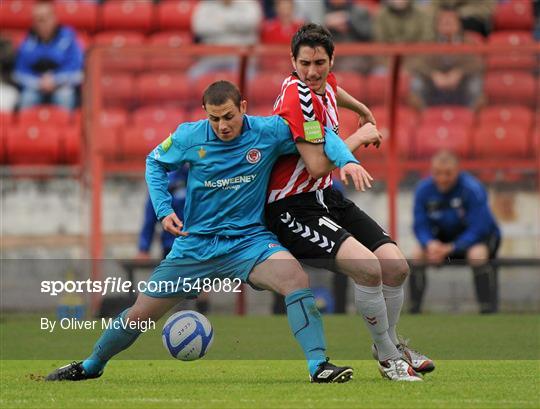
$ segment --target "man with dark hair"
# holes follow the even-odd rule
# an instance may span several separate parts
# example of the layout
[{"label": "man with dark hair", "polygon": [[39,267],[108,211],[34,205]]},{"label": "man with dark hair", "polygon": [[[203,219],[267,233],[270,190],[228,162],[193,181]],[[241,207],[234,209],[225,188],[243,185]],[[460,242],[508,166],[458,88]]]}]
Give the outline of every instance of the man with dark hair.
[{"label": "man with dark hair", "polygon": [[[292,142],[289,128],[280,116],[254,117],[245,115],[247,104],[233,84],[222,80],[209,86],[204,94],[203,101],[209,119],[181,125],[148,155],[146,162],[146,178],[154,209],[165,230],[177,236],[171,251],[155,270],[149,280],[146,292],[140,293],[134,305],[120,314],[97,342],[91,355],[84,362],[76,362],[58,369],[48,376],[46,380],[84,380],[101,376],[106,364],[112,357],[133,344],[140,334],[136,326],[126,324],[159,319],[182,298],[196,297],[199,292],[194,289],[184,290],[184,285],[168,285],[174,283],[208,279],[212,280],[225,278],[246,282],[258,289],[266,289],[278,292],[286,297],[288,318],[291,330],[306,355],[311,381],[320,383],[349,381],[353,372],[350,367],[338,367],[328,362],[322,322],[311,291],[308,287],[308,278],[298,262],[264,226],[263,212],[266,189],[272,166],[279,155],[295,152],[295,146]],[[336,134],[328,129],[324,151],[341,170],[342,178],[352,177],[358,187],[363,184],[364,172]],[[167,172],[177,169],[185,163],[189,165],[184,221],[180,220],[171,206],[171,196],[168,190]]]},{"label": "man with dark hair", "polygon": [[21,109],[29,108],[35,105],[47,102],[70,109],[74,108],[76,104],[76,87],[80,85],[83,75],[83,53],[76,39],[75,32],[70,28],[58,25],[54,10],[54,2],[37,1],[32,11],[33,24],[32,29],[19,49],[15,64],[14,79],[22,89],[20,105]]},{"label": "man with dark hair", "polygon": [[472,266],[477,297],[481,313],[496,313],[498,308],[498,288],[497,271],[488,261],[496,257],[501,238],[500,231],[489,208],[487,193],[479,181],[467,172],[460,171],[458,158],[452,153],[447,151],[440,151],[432,159],[432,176],[420,182],[415,193],[414,210],[414,232],[421,247],[415,250],[413,266],[410,279],[410,286],[412,303],[411,313],[419,313],[426,285],[426,264],[440,265],[446,260],[465,260]]},{"label": "man with dark hair", "polygon": [[[296,33],[291,42],[291,60],[295,71],[285,80],[274,107],[274,113],[280,115],[288,122],[299,153],[290,155],[279,160],[274,167],[270,183],[266,210],[267,224],[286,248],[298,259],[312,265],[348,275],[355,283],[355,301],[357,309],[362,316],[374,342],[373,354],[379,363],[379,369],[383,377],[398,381],[416,381],[422,379],[417,372],[428,372],[434,369],[433,361],[407,347],[397,337],[396,328],[403,302],[403,283],[408,274],[409,268],[405,258],[390,236],[369,216],[332,187],[331,174],[333,167],[324,157],[323,148],[328,127],[338,132],[338,105],[358,113],[363,125],[345,140],[351,151],[369,143],[380,144],[381,138],[370,110],[338,86],[335,76],[331,72],[334,61],[334,45],[330,34],[324,27],[314,24],[306,24]],[[310,164],[317,161],[325,163],[322,172],[315,173],[310,170]]]}]

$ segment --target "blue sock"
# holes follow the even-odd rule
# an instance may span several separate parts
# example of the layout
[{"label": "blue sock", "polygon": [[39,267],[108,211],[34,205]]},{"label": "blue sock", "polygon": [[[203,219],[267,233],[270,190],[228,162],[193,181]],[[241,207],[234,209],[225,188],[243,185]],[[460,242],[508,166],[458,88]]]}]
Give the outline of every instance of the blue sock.
[{"label": "blue sock", "polygon": [[295,337],[301,346],[308,361],[308,368],[311,376],[313,375],[320,363],[326,361],[326,345],[321,316],[315,304],[315,300],[310,288],[296,290],[285,297],[285,301],[287,308],[287,315],[290,327]]},{"label": "blue sock", "polygon": [[[82,366],[87,374],[96,374],[103,370],[108,361],[115,355],[126,349],[135,342],[141,332],[134,329],[120,327],[116,330],[112,324],[111,327],[105,330],[94,346],[93,352],[87,359],[83,361]],[[113,322],[113,323],[124,320],[129,309],[125,309]]]}]

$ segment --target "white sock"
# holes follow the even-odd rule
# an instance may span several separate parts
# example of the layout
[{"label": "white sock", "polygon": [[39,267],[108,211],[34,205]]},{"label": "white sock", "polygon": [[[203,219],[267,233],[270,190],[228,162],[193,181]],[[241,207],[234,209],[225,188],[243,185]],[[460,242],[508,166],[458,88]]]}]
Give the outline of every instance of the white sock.
[{"label": "white sock", "polygon": [[364,319],[366,326],[372,337],[378,352],[379,361],[384,361],[390,359],[398,359],[401,355],[389,336],[388,331],[388,318],[385,301],[383,296],[382,285],[374,287],[369,287],[355,284],[355,301],[358,311]]},{"label": "white sock", "polygon": [[399,286],[395,287],[388,286],[383,284],[382,289],[383,294],[386,304],[387,313],[388,317],[388,323],[389,327],[388,332],[391,339],[394,344],[397,345],[399,344],[399,340],[396,331],[396,327],[400,317],[400,313],[404,302],[404,298],[403,283]]}]

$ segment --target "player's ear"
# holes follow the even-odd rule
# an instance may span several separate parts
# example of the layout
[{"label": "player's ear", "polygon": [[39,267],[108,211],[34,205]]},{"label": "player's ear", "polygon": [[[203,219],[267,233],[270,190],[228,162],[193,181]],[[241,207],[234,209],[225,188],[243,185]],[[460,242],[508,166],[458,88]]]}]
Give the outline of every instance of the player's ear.
[{"label": "player's ear", "polygon": [[240,103],[240,112],[241,114],[245,114],[247,111],[247,102],[246,100],[242,100]]},{"label": "player's ear", "polygon": [[332,69],[334,64],[334,56],[332,56],[332,58],[330,60],[330,69]]},{"label": "player's ear", "polygon": [[291,62],[293,67],[295,71],[297,70],[296,63],[295,59],[292,53],[290,53]]}]

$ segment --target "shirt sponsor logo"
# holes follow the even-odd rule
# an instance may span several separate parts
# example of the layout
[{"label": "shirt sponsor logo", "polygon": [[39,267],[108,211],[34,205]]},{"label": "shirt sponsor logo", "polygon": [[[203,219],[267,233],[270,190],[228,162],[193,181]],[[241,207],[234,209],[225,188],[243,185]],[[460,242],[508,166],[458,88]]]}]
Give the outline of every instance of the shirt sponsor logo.
[{"label": "shirt sponsor logo", "polygon": [[204,186],[208,188],[220,188],[226,190],[235,190],[239,189],[241,185],[246,183],[250,183],[255,180],[257,174],[247,175],[237,176],[232,178],[220,179],[213,181],[205,181]]},{"label": "shirt sponsor logo", "polygon": [[259,150],[257,149],[251,149],[247,152],[246,157],[247,161],[251,164],[254,164],[260,161],[261,157],[261,154]]}]

